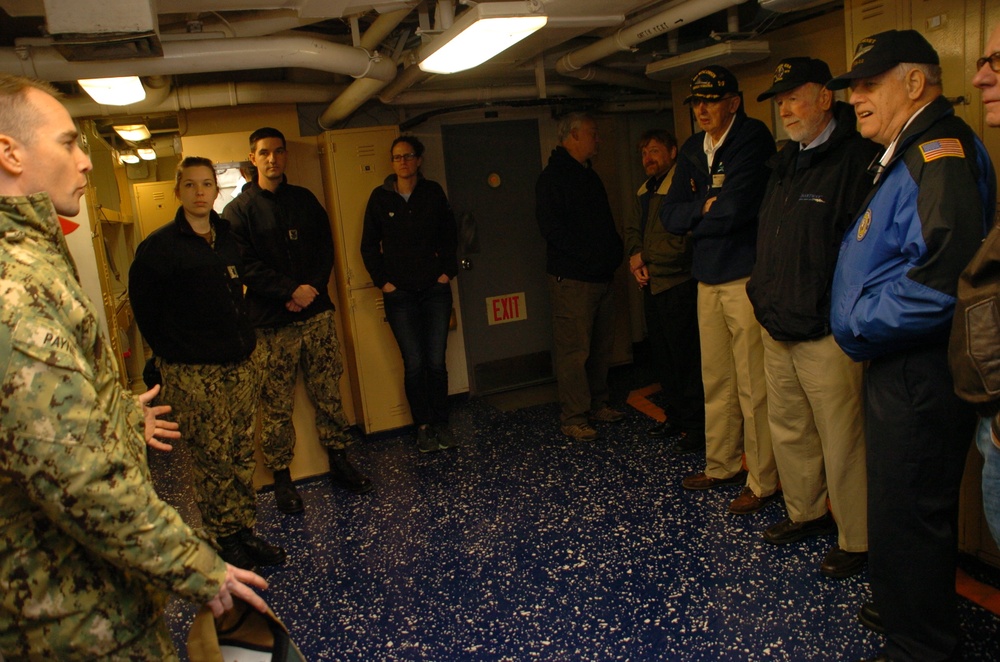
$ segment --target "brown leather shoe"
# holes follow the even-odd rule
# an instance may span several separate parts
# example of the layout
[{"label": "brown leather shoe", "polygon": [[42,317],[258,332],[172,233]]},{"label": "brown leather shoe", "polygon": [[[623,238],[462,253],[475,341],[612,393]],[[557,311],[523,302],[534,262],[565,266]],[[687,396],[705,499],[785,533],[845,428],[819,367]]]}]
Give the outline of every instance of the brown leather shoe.
[{"label": "brown leather shoe", "polygon": [[780,492],[776,492],[768,496],[760,497],[755,494],[748,485],[737,498],[730,503],[729,512],[735,514],[744,515],[753,513],[761,509],[780,494]]},{"label": "brown leather shoe", "polygon": [[689,490],[704,490],[714,488],[723,485],[744,483],[747,473],[741,470],[732,476],[727,478],[716,478],[708,476],[703,472],[691,475],[684,478],[681,483],[683,488]]},{"label": "brown leather shoe", "polygon": [[838,546],[834,546],[827,554],[821,565],[820,571],[824,576],[837,579],[847,578],[861,572],[867,560],[867,552],[848,552],[843,550]]}]

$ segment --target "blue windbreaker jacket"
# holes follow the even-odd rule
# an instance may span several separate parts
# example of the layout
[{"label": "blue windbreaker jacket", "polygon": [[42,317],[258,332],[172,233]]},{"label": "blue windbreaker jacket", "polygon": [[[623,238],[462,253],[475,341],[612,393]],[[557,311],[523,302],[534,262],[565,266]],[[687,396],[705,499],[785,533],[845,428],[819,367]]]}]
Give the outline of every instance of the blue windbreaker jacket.
[{"label": "blue windbreaker jacket", "polygon": [[927,106],[902,133],[894,153],[842,241],[832,289],[831,328],[840,347],[857,362],[917,346],[947,342],[953,314],[958,277],[979,246],[995,206],[995,176],[986,149],[965,122],[955,116],[949,102],[941,96]]}]

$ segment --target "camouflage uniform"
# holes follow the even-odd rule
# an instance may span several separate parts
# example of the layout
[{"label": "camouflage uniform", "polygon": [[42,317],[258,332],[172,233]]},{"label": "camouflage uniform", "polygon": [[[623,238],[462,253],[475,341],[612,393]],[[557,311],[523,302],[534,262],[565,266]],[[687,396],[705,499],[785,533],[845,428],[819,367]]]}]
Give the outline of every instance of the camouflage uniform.
[{"label": "camouflage uniform", "polygon": [[225,576],[225,565],[208,543],[198,538],[174,509],[156,496],[146,462],[141,411],[135,398],[121,388],[112,356],[101,335],[96,312],[83,290],[47,193],[25,197],[0,197],[0,462],[0,652],[8,659],[177,659],[161,614],[169,591],[202,604],[216,595]]},{"label": "camouflage uniform", "polygon": [[347,431],[348,423],[343,411],[339,388],[339,382],[343,372],[334,311],[328,310],[305,320],[279,327],[258,329],[258,349],[261,353],[262,364],[268,366],[269,371],[264,380],[260,401],[262,417],[262,449],[267,467],[280,469],[288,466],[293,458],[295,435],[292,423],[293,397],[298,368],[301,367],[307,392],[316,409],[316,425],[321,443],[328,448],[343,449],[352,441]]},{"label": "camouflage uniform", "polygon": [[[334,263],[334,250],[328,215],[309,189],[289,184],[284,179],[275,192],[261,188],[257,181],[250,182],[222,213],[222,217],[230,222],[243,259],[242,281],[246,286],[246,303],[261,352],[261,364],[265,372],[260,404],[262,423],[261,446],[267,467],[275,471],[287,468],[294,455],[295,434],[291,419],[297,373],[301,368],[308,393],[317,410],[316,425],[321,443],[331,449],[340,450],[350,443],[339,390],[339,379],[343,372],[335,323],[334,304],[330,298],[328,286]],[[311,285],[318,293],[306,309],[291,311],[286,306],[294,291],[302,284]]]},{"label": "camouflage uniform", "polygon": [[254,455],[254,416],[259,395],[260,373],[256,360],[252,357],[242,361],[223,364],[184,364],[158,360],[164,383],[163,400],[172,406],[192,455],[192,476],[196,499],[206,531],[218,538],[234,534],[244,528],[252,529],[255,523],[256,493],[252,482],[256,463]]}]

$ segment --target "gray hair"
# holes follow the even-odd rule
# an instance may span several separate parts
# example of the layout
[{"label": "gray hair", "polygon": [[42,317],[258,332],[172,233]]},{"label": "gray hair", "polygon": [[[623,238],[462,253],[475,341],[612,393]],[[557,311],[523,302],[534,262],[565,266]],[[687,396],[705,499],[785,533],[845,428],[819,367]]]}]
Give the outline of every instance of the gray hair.
[{"label": "gray hair", "polygon": [[583,124],[588,123],[597,124],[593,116],[585,112],[573,112],[562,117],[559,121],[557,129],[557,138],[559,143],[563,143],[570,135],[575,130],[579,129]]},{"label": "gray hair", "polygon": [[922,72],[925,77],[926,84],[930,86],[942,86],[942,66],[928,63],[904,63],[897,64],[897,75],[900,80],[904,79],[907,72],[912,69],[916,69]]}]

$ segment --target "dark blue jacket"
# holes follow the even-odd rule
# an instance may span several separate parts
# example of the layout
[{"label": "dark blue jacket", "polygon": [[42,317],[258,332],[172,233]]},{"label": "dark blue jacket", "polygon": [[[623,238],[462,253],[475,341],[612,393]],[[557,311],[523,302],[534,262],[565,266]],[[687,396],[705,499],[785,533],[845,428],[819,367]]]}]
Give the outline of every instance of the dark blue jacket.
[{"label": "dark blue jacket", "polygon": [[843,238],[832,289],[831,325],[839,346],[857,362],[917,346],[947,343],[954,309],[959,275],[975,253],[995,211],[995,175],[985,147],[964,121],[956,117],[949,102],[941,96],[924,108],[900,136],[895,152],[859,212],[858,218]]},{"label": "dark blue jacket", "polygon": [[[766,164],[776,151],[774,140],[765,124],[746,115],[741,108],[737,113],[724,143],[716,153],[710,171],[703,148],[704,132],[695,133],[682,146],[671,186],[660,207],[660,217],[667,231],[677,234],[692,233],[693,245],[692,275],[701,283],[720,284],[749,276],[755,260],[758,212],[770,172]],[[708,213],[703,216],[702,209],[706,199],[717,197]]]},{"label": "dark blue jacket", "polygon": [[536,216],[541,233],[547,243],[547,273],[554,276],[589,282],[610,282],[616,270],[623,260],[623,242],[616,228],[606,191],[600,178],[588,164],[582,164],[572,157],[561,145],[553,150],[548,163],[536,182]]}]

